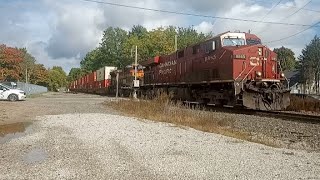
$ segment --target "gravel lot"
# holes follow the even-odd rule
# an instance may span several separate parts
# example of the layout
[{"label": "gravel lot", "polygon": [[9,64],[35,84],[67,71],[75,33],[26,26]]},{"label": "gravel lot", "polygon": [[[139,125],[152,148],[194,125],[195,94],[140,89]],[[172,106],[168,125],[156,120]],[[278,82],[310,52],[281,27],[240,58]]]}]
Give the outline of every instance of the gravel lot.
[{"label": "gravel lot", "polygon": [[[41,97],[8,105],[18,105],[15,112],[9,108],[5,109],[6,116],[2,116],[3,123],[22,121],[37,120],[27,126],[26,131],[0,137],[0,179],[320,179],[320,153],[274,148],[258,144],[243,141],[214,134],[201,132],[191,129],[183,129],[170,124],[138,120],[134,118],[121,116],[102,105],[106,98],[92,95],[54,94],[48,94]],[[29,112],[24,116],[16,115],[23,112]],[[36,107],[20,107],[27,104]],[[0,102],[1,106],[9,102]]]},{"label": "gravel lot", "polygon": [[17,122],[21,122],[32,121],[36,116],[49,115],[53,115],[73,113],[108,113],[115,114],[115,112],[101,105],[109,98],[95,95],[79,94],[51,93],[47,93],[35,98],[27,98],[26,101],[12,102],[4,101],[0,101],[0,125],[5,124]]}]

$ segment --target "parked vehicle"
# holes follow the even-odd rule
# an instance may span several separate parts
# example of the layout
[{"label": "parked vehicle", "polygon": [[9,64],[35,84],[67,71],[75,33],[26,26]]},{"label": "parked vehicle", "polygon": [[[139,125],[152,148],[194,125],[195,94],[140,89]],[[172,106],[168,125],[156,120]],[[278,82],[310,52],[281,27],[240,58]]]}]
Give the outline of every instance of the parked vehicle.
[{"label": "parked vehicle", "polygon": [[4,82],[0,82],[0,83],[9,87],[12,89],[16,89],[17,87],[17,83],[13,82],[5,81]]},{"label": "parked vehicle", "polygon": [[26,98],[26,93],[24,91],[17,89],[13,89],[8,86],[1,83],[0,84],[0,100],[4,100],[15,101],[22,100]]}]

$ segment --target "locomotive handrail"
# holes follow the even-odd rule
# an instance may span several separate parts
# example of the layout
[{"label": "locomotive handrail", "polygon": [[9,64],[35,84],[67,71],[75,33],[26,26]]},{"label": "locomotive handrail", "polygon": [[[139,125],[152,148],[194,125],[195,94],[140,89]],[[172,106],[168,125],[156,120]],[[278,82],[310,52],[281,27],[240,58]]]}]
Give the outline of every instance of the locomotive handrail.
[{"label": "locomotive handrail", "polygon": [[[286,88],[290,89],[290,83],[286,76],[284,76],[285,80],[287,81],[287,85],[288,87]],[[279,61],[278,64],[280,68],[281,72],[283,72],[282,67]]]},{"label": "locomotive handrail", "polygon": [[257,65],[258,64],[254,65],[251,69],[241,81],[242,87],[243,89],[243,82],[253,70],[254,68],[255,70],[255,68]]},{"label": "locomotive handrail", "polygon": [[248,73],[249,74],[245,74],[247,75],[242,79],[242,81],[247,78],[247,77],[253,70],[253,68],[254,70],[257,65],[254,65]]},{"label": "locomotive handrail", "polygon": [[235,80],[236,81],[245,71],[247,69],[246,62],[244,62],[242,63],[246,66],[245,67]]}]

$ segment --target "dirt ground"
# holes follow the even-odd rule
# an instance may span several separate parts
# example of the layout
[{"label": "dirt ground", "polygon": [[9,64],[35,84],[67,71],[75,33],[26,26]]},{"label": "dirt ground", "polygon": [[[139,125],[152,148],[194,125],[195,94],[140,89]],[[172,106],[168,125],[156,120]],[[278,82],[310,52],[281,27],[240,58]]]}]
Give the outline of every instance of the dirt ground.
[{"label": "dirt ground", "polygon": [[111,99],[106,97],[96,95],[80,94],[54,93],[50,92],[50,93],[43,94],[32,98],[28,98],[24,101],[12,102],[4,101],[0,101],[0,125],[16,123],[33,121],[36,116],[51,115],[65,114],[80,113],[101,113],[116,114],[111,110],[106,108],[103,104],[107,99]]}]

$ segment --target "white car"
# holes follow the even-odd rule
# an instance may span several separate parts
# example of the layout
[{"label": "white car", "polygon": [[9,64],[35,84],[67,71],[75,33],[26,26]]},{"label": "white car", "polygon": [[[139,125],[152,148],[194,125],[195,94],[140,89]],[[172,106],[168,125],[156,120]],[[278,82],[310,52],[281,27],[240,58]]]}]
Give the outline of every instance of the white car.
[{"label": "white car", "polygon": [[26,93],[24,91],[17,89],[13,89],[5,85],[0,83],[0,100],[6,100],[13,101],[22,100],[26,98]]}]

